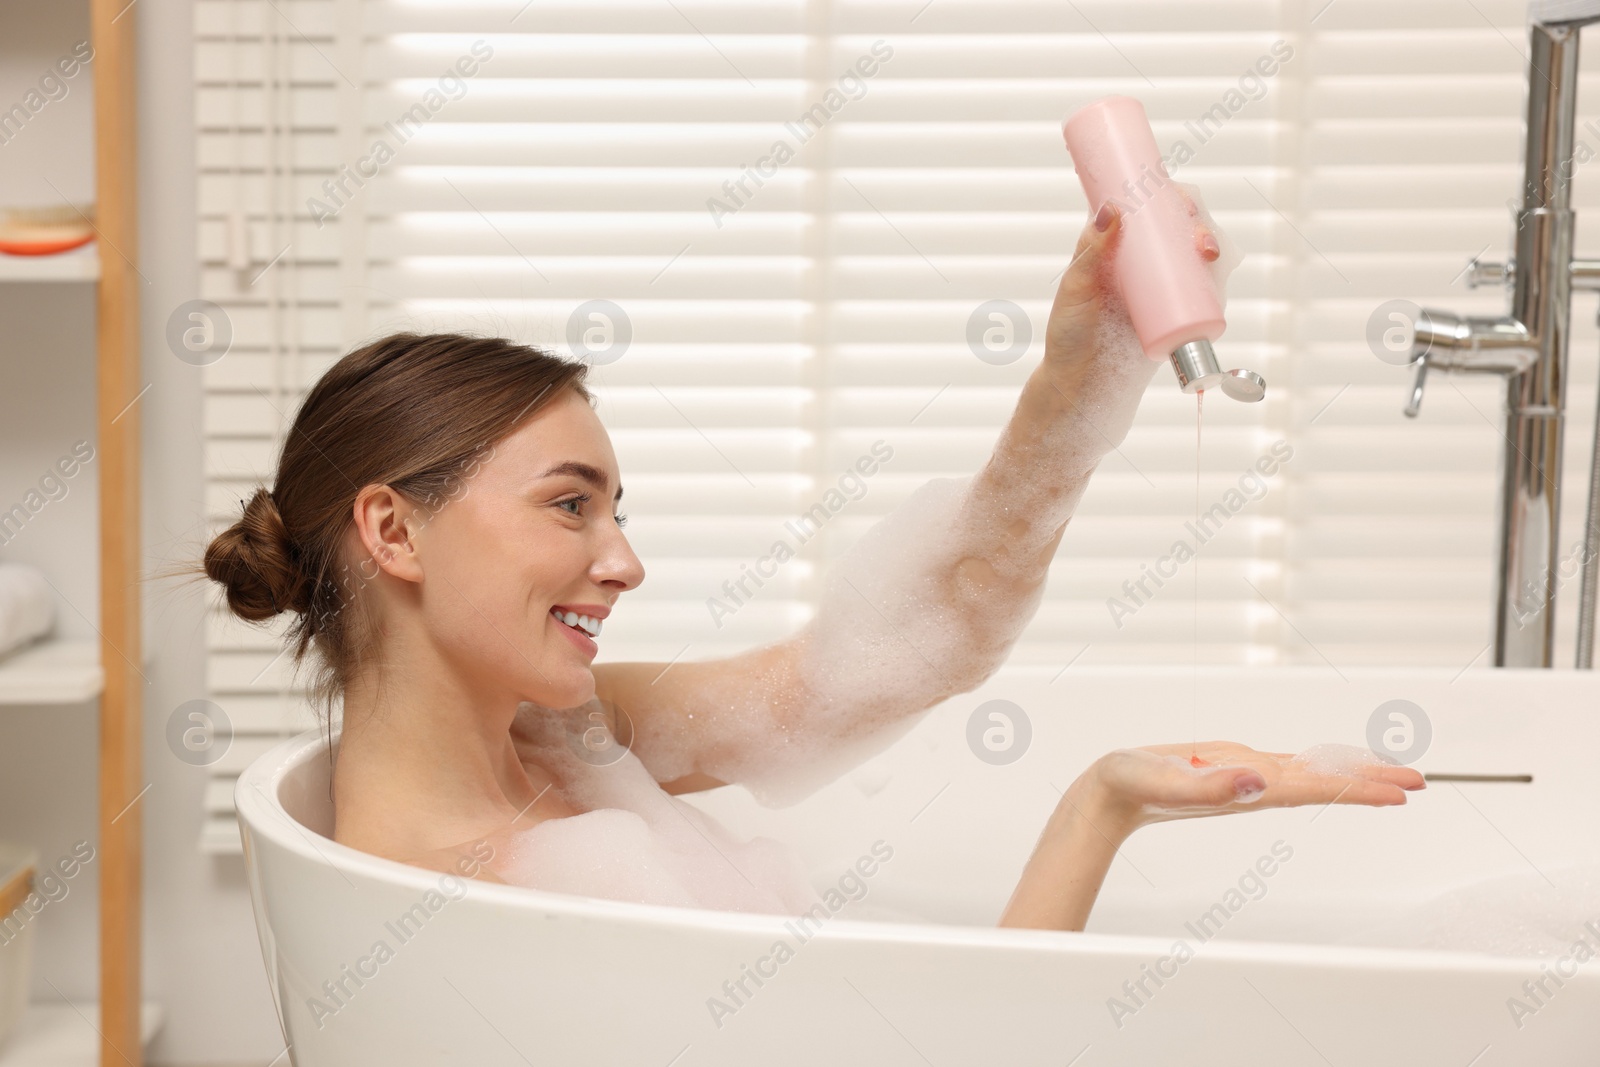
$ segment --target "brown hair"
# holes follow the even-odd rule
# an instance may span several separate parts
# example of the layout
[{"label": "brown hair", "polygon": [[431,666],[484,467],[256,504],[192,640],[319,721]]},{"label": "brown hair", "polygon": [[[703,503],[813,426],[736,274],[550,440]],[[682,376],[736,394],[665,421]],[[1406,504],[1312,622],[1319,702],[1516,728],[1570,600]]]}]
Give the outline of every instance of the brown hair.
[{"label": "brown hair", "polygon": [[374,575],[340,557],[356,494],[367,485],[386,484],[422,507],[436,509],[457,492],[465,469],[476,469],[475,459],[571,388],[592,405],[595,396],[584,386],[588,365],[502,338],[479,338],[463,335],[397,333],[350,352],[324,374],[306,396],[285,439],[272,490],[258,488],[242,506],[242,517],[210,541],[201,563],[205,574],[225,587],[228,606],[239,618],[258,623],[289,609],[299,614],[286,633],[297,668],[314,642],[318,656],[310,691],[313,704],[328,714],[374,645],[375,636],[356,593]]}]

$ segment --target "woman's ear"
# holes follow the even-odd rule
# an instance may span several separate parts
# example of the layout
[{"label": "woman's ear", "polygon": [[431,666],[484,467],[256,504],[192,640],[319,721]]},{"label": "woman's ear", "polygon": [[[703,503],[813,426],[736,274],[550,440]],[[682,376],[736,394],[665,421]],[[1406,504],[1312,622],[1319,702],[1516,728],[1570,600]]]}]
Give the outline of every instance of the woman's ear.
[{"label": "woman's ear", "polygon": [[407,581],[420,582],[423,576],[420,558],[413,540],[410,522],[415,509],[404,495],[386,484],[365,487],[358,494],[353,504],[353,521],[364,555],[373,560],[373,565],[394,577]]}]

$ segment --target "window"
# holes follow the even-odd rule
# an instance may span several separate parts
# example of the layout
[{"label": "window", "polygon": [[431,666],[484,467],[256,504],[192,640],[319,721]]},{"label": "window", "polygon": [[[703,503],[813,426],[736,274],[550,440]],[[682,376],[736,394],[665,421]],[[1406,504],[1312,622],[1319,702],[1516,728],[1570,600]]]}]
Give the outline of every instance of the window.
[{"label": "window", "polygon": [[[1477,315],[1506,309],[1499,290],[1466,291],[1461,272],[1473,254],[1505,258],[1517,185],[1526,45],[1521,3],[1219,0],[610,0],[459,3],[387,0],[201,0],[197,5],[202,292],[231,318],[233,350],[205,370],[209,509],[220,524],[270,467],[301,393],[349,346],[398,326],[500,332],[588,359],[628,488],[629,536],[650,574],[607,625],[603,659],[710,658],[783,637],[805,622],[826,565],[921,482],[981,466],[1038,358],[1050,300],[1086,215],[1058,125],[1076,105],[1115,92],[1141,98],[1160,142],[1246,257],[1233,277],[1220,358],[1268,379],[1264,403],[1207,402],[1196,490],[1196,403],[1160,368],[1127,442],[1102,464],[1054,563],[1047,595],[1014,655],[1019,663],[1469,664],[1488,642],[1500,395],[1496,382],[1434,376],[1419,421],[1401,417],[1411,371],[1377,360],[1364,338],[1369,316],[1394,296]],[[211,796],[211,847],[236,847],[228,779],[302,713],[272,635],[224,619],[211,628],[212,689],[239,731]],[[1576,396],[1568,424],[1566,546],[1577,539],[1588,471],[1592,332],[1574,314]],[[1197,559],[1135,604],[1126,592],[1184,536],[1198,499],[1228,510]],[[795,526],[873,447],[893,454],[808,537]],[[988,301],[1012,301],[1026,321],[988,318]],[[1570,657],[1575,581],[1559,622]],[[1276,454],[1275,472],[1259,490],[1249,472]],[[966,337],[995,328],[985,360]],[[799,554],[774,567],[777,542]]]}]

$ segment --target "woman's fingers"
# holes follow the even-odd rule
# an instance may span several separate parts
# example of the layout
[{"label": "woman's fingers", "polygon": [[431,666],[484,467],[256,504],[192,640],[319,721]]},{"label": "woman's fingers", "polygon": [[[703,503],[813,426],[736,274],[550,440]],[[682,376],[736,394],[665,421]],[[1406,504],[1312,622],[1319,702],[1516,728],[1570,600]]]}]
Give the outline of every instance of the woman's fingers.
[{"label": "woman's fingers", "polygon": [[[1181,186],[1177,190],[1187,206],[1189,214],[1195,223],[1193,231],[1196,249],[1201,258],[1209,262],[1219,259],[1221,254],[1220,245],[1213,231],[1202,221],[1197,204]],[[1098,219],[1091,219],[1081,233],[1071,262],[1076,263],[1085,251],[1098,250],[1098,246],[1108,244],[1110,239],[1109,228],[1114,227],[1120,216],[1120,211],[1110,200],[1101,209],[1110,208],[1110,225],[1107,231],[1099,231],[1096,226]]]},{"label": "woman's fingers", "polygon": [[1405,790],[1413,790],[1425,788],[1426,784],[1423,774],[1410,767],[1380,764],[1371,769],[1368,773],[1371,777],[1394,784]]},{"label": "woman's fingers", "polygon": [[1205,261],[1214,261],[1220,258],[1220,246],[1214,234],[1201,220],[1198,206],[1194,200],[1182,186],[1178,186],[1178,191],[1187,206],[1189,215],[1196,220],[1194,232],[1197,251]]},{"label": "woman's fingers", "polygon": [[1377,806],[1385,806],[1407,803],[1406,791],[1394,784],[1363,778],[1351,778],[1329,784],[1337,787],[1331,802]]},{"label": "woman's fingers", "polygon": [[1302,770],[1296,770],[1285,775],[1281,783],[1280,796],[1285,806],[1297,806],[1307,804],[1352,804],[1374,806],[1406,804],[1407,790],[1394,782],[1364,774],[1348,775],[1315,774]]}]

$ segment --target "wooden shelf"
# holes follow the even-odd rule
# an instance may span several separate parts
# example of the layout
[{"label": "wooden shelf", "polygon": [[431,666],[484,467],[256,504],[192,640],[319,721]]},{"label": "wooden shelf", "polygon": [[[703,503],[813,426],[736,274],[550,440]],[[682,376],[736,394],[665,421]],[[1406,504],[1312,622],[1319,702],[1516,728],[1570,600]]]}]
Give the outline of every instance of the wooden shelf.
[{"label": "wooden shelf", "polygon": [[[59,1002],[52,1004],[34,1004],[23,1017],[16,1030],[0,1048],[0,1067],[91,1067],[100,1063],[99,1006],[95,1002],[65,1003]],[[147,1045],[159,1030],[163,1020],[163,1013],[159,1005],[146,1001],[142,1006],[140,1025],[142,1043]]]},{"label": "wooden shelf", "polygon": [[46,640],[23,648],[0,658],[0,705],[76,704],[100,695],[104,687],[104,676],[100,661],[99,643],[95,640]]},{"label": "wooden shelf", "polygon": [[0,253],[0,282],[68,282],[75,281],[92,282],[100,277],[100,266],[96,241],[80,248],[60,254],[41,256],[18,256]]},{"label": "wooden shelf", "polygon": [[[141,417],[136,401],[146,386],[141,369],[140,299],[143,291],[138,264],[138,86],[136,26],[147,20],[128,15],[128,0],[90,0],[86,5],[94,65],[92,91],[95,241],[52,257],[0,256],[0,283],[70,284],[93,296],[94,358],[92,384],[98,497],[98,610],[88,614],[99,640],[47,640],[0,657],[0,713],[5,705],[97,703],[98,1004],[75,1007],[64,1002],[34,1005],[0,1053],[0,1067],[142,1067],[144,1044],[160,1024],[161,1014],[141,994],[142,818],[121,818],[149,785],[142,770],[144,676],[138,664],[147,661],[142,632]],[[3,755],[26,760],[39,755],[7,750]]]}]

